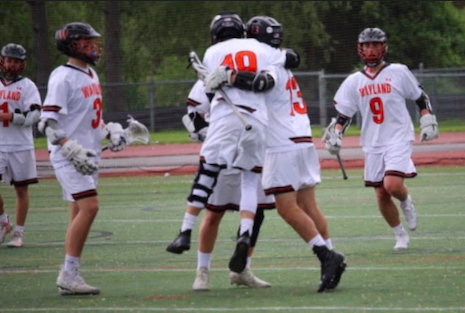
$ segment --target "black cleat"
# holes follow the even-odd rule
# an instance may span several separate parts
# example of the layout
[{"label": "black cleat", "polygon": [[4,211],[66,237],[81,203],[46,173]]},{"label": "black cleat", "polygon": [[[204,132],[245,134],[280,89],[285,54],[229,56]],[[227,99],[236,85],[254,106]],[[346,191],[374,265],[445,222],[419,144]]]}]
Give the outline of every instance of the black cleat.
[{"label": "black cleat", "polygon": [[326,246],[314,246],[313,250],[318,257],[321,263],[321,275],[320,284],[318,288],[318,292],[322,292],[326,290],[330,290],[335,289],[338,285],[342,275],[345,269],[346,265],[344,256],[340,253],[329,250]]},{"label": "black cleat", "polygon": [[248,250],[251,244],[249,232],[248,231],[238,237],[235,251],[229,262],[229,268],[232,272],[241,273],[245,268],[247,264],[247,260]]},{"label": "black cleat", "polygon": [[166,249],[169,252],[177,254],[181,254],[185,251],[191,250],[190,249],[191,234],[192,230],[189,229],[179,233],[179,234],[175,240],[170,244],[168,246]]},{"label": "black cleat", "polygon": [[347,266],[347,265],[344,260],[343,264],[342,262],[338,268],[337,267],[336,273],[334,277],[328,285],[327,288],[329,290],[335,289],[338,285],[343,274]]}]

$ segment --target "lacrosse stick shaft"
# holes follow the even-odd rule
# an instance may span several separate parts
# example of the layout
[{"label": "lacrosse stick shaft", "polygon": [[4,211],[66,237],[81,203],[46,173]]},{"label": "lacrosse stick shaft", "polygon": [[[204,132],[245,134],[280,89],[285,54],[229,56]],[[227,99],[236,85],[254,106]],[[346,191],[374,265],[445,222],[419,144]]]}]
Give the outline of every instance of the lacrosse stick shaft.
[{"label": "lacrosse stick shaft", "polygon": [[345,170],[344,166],[342,162],[342,160],[339,153],[336,154],[336,155],[343,177],[344,180],[348,179],[348,177]]}]

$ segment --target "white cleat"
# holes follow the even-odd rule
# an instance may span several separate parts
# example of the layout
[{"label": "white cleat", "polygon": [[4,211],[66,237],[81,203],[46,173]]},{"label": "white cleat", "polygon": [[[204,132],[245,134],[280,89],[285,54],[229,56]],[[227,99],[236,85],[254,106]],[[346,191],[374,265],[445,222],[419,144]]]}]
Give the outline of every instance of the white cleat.
[{"label": "white cleat", "polygon": [[61,295],[96,295],[100,293],[100,289],[99,288],[88,285],[81,276],[78,269],[74,272],[70,272],[66,271],[62,268],[57,279],[56,283],[58,290]]},{"label": "white cleat", "polygon": [[19,248],[23,246],[23,239],[22,241],[23,234],[19,232],[14,232],[12,239],[8,242],[7,247],[12,248]]},{"label": "white cleat", "polygon": [[205,267],[200,267],[202,268],[197,269],[196,277],[194,282],[192,288],[195,291],[208,291],[210,290],[209,283],[209,269]]},{"label": "white cleat", "polygon": [[394,247],[394,250],[404,250],[408,248],[409,241],[409,237],[408,233],[404,230],[401,231],[403,232],[397,235],[395,235],[396,241],[396,243]]},{"label": "white cleat", "polygon": [[417,213],[414,206],[410,196],[409,195],[407,199],[403,204],[401,201],[400,206],[404,214],[407,225],[409,229],[413,231],[417,228],[418,224],[418,220]]},{"label": "white cleat", "polygon": [[237,273],[231,271],[229,275],[229,280],[231,285],[235,285],[234,284],[238,286],[242,285],[247,286],[251,288],[266,288],[271,287],[271,284],[258,278],[254,276],[250,268],[246,267],[241,273]]},{"label": "white cleat", "polygon": [[0,244],[4,242],[5,236],[12,230],[12,226],[9,222],[9,220],[5,223],[0,222]]}]

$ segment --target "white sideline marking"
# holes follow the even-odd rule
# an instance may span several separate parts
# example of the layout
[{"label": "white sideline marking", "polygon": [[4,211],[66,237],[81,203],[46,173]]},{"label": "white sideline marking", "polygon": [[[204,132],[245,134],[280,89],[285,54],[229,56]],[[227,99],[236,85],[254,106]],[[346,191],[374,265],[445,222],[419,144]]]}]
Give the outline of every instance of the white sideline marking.
[{"label": "white sideline marking", "polygon": [[201,308],[203,307],[195,308],[191,307],[181,308],[168,307],[166,308],[128,307],[120,308],[114,307],[110,308],[102,307],[76,308],[22,308],[12,309],[4,308],[0,309],[0,312],[47,312],[62,311],[66,310],[67,312],[94,311],[128,312],[212,312],[231,312],[254,311],[308,311],[312,310],[329,311],[385,311],[389,312],[396,311],[401,311],[424,312],[465,311],[465,307],[415,307],[411,308],[403,307],[353,307],[321,306],[301,306],[299,307],[254,307],[232,308]]},{"label": "white sideline marking", "polygon": [[[191,268],[136,268],[132,269],[124,268],[105,269],[82,269],[81,272],[94,273],[110,273],[117,272],[119,273],[124,272],[128,273],[149,272],[192,272],[195,270]],[[438,270],[442,271],[449,270],[463,270],[465,267],[456,267],[458,266],[448,267],[443,266],[441,267],[410,267],[406,268],[400,267],[370,267],[350,266],[349,271],[400,271],[423,270]],[[300,270],[305,271],[320,271],[321,267],[313,267],[310,266],[306,267],[254,267],[253,271],[260,271],[279,272]],[[57,273],[59,270],[26,270],[22,269],[18,270],[12,269],[11,270],[5,269],[0,271],[0,275],[5,274],[44,274]],[[229,272],[229,269],[223,268],[211,268],[210,272]]]}]

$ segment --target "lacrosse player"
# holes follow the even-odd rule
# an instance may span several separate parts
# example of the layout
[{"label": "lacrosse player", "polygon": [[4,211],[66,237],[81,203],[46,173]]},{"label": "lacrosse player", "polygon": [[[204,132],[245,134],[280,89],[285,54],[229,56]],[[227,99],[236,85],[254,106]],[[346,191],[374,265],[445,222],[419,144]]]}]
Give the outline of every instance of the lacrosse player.
[{"label": "lacrosse player", "polygon": [[415,100],[420,112],[421,141],[428,141],[438,138],[438,124],[428,96],[407,66],[397,63],[389,63],[384,60],[388,47],[386,34],[380,28],[365,28],[358,37],[358,54],[365,65],[363,69],[347,77],[336,92],[333,102],[338,113],[325,131],[322,139],[331,154],[339,153],[342,145],[342,135],[358,110],[362,117],[360,142],[365,154],[364,179],[366,187],[374,187],[380,213],[394,232],[396,242],[394,250],[408,249],[409,235],[403,227],[393,198],[398,199],[408,227],[412,231],[418,227],[417,213],[407,187],[403,179],[417,176],[416,169],[411,158],[413,142],[415,138],[413,123],[406,106],[406,99]]},{"label": "lacrosse player", "polygon": [[[16,203],[15,208],[16,222],[11,240],[7,243],[7,247],[22,247],[25,224],[29,207],[29,200],[28,185],[38,183],[32,126],[40,120],[41,100],[37,86],[28,78],[20,76],[26,67],[26,50],[20,44],[10,43],[1,48],[0,69],[2,73],[0,88],[1,109],[0,118],[0,178],[6,183],[13,185],[16,193]],[[6,236],[12,229],[9,219],[4,209],[4,203],[0,194],[0,244],[4,242]]]},{"label": "lacrosse player", "polygon": [[[336,288],[346,266],[344,256],[337,252],[333,251],[326,218],[319,208],[315,196],[315,186],[321,182],[319,159],[313,143],[310,122],[307,113],[307,107],[297,82],[291,71],[280,67],[276,69],[277,80],[274,88],[266,93],[266,101],[268,108],[268,116],[270,127],[268,127],[267,144],[262,183],[266,195],[275,195],[277,212],[298,234],[317,256],[321,263],[321,279],[318,292]],[[274,18],[267,16],[254,16],[246,24],[247,38],[254,38],[278,50],[282,42],[283,30],[282,25]]]},{"label": "lacrosse player", "polygon": [[57,67],[50,75],[47,92],[38,128],[47,137],[50,154],[50,160],[54,168],[56,177],[62,187],[63,199],[69,202],[71,220],[67,231],[65,243],[65,258],[57,279],[56,284],[61,295],[86,294],[98,294],[101,289],[87,284],[82,277],[79,270],[80,258],[88,235],[99,208],[97,192],[98,168],[102,146],[101,141],[105,136],[110,139],[109,148],[113,151],[121,151],[125,145],[122,126],[118,123],[109,123],[105,125],[103,121],[102,92],[97,72],[88,65],[97,65],[101,58],[101,35],[88,24],[76,22],[65,25],[56,31],[55,38],[57,49],[68,57],[67,64]]},{"label": "lacrosse player", "polygon": [[[264,93],[274,87],[275,75],[271,66],[286,66],[288,62],[287,53],[262,44],[253,39],[244,38],[245,32],[244,25],[238,14],[223,14],[215,17],[210,25],[211,46],[206,50],[203,61],[206,91],[212,96],[207,135],[201,149],[198,174],[193,184],[189,202],[196,206],[205,205],[209,196],[212,192],[220,170],[226,168],[230,169],[235,168],[241,170],[240,229],[235,251],[229,262],[229,267],[232,272],[240,273],[246,268],[248,251],[251,244],[251,237],[258,200],[257,191],[261,177],[266,145],[266,129],[268,122]],[[245,124],[253,128],[246,131]]]},{"label": "lacrosse player", "polygon": [[[197,253],[197,273],[192,289],[196,291],[203,291],[210,290],[209,277],[212,255],[217,236],[220,223],[226,211],[239,211],[241,172],[237,169],[225,169],[220,172],[216,183],[206,205],[198,207],[188,204],[179,235],[167,248],[168,252],[179,254],[190,249],[191,233],[197,218],[201,211],[206,207],[206,211],[199,230],[199,245]],[[208,126],[208,116],[210,108],[210,102],[205,92],[205,87],[202,81],[198,80],[189,93],[187,103],[187,113],[182,120],[192,140],[202,143],[205,139]],[[274,196],[265,196],[260,183],[257,190],[258,196],[258,205],[255,217],[250,246],[248,251],[246,268],[240,273],[230,271],[229,280],[231,284],[244,285],[253,288],[262,288],[271,287],[269,283],[254,276],[250,268],[253,252],[264,217],[263,209],[274,209]]]}]

